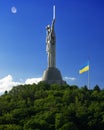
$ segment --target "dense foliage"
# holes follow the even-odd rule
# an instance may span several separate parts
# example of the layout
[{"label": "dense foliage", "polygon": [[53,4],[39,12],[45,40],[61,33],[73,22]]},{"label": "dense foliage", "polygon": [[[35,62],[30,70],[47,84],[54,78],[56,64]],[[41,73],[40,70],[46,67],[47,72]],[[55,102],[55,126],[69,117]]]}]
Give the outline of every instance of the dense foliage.
[{"label": "dense foliage", "polygon": [[15,87],[9,92],[6,91],[4,95],[0,96],[0,130],[99,130],[97,129],[102,130],[104,129],[104,90],[100,90],[99,86],[96,85],[93,90],[88,90],[86,86],[81,88],[76,87],[78,86],[60,85],[55,85],[57,84],[50,85],[43,83],[39,83],[37,86],[36,84],[30,85],[22,85]]}]

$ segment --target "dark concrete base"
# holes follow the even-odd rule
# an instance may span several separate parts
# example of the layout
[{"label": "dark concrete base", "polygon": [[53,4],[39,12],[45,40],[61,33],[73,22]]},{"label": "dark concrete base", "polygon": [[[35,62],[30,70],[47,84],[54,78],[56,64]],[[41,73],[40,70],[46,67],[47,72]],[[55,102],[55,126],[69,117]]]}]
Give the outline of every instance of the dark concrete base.
[{"label": "dark concrete base", "polygon": [[56,68],[48,68],[48,69],[44,71],[43,75],[42,80],[43,81],[49,84],[66,84],[66,82],[62,80],[62,77],[60,71]]}]

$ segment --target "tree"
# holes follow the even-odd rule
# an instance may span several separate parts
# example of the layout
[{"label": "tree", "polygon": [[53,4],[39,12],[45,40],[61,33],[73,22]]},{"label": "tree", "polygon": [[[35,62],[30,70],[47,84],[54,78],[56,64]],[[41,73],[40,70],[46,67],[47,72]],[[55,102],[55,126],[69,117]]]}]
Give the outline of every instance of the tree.
[{"label": "tree", "polygon": [[69,122],[65,124],[58,130],[78,130],[78,129],[74,123],[73,122]]},{"label": "tree", "polygon": [[100,87],[97,85],[96,85],[93,90],[99,92],[100,92]]}]

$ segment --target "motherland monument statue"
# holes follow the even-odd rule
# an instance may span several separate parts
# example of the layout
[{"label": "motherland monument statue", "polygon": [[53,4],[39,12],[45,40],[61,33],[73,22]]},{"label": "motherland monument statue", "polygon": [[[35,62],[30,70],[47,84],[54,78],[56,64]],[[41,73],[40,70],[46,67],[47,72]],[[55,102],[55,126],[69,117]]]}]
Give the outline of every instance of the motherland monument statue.
[{"label": "motherland monument statue", "polygon": [[53,6],[53,18],[52,23],[51,25],[47,25],[46,28],[46,46],[47,60],[47,64],[48,64],[47,68],[44,72],[43,74],[42,81],[43,81],[49,84],[66,84],[66,82],[62,80],[62,77],[60,72],[56,67],[56,37],[54,28],[55,26],[55,6]]},{"label": "motherland monument statue", "polygon": [[55,59],[56,55],[56,38],[54,29],[55,19],[54,17],[53,19],[51,27],[50,25],[47,25],[46,30],[47,30],[46,34],[47,32],[46,41],[46,50],[48,57],[47,56],[48,63],[48,67],[55,67],[56,65],[56,60],[55,62],[56,58]]}]

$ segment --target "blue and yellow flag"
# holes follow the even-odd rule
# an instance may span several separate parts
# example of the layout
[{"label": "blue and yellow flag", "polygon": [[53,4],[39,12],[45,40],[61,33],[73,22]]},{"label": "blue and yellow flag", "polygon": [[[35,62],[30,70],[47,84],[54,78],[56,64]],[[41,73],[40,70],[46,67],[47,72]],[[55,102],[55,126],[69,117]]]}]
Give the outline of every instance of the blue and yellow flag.
[{"label": "blue and yellow flag", "polygon": [[87,71],[89,71],[90,66],[89,68],[89,62],[88,62],[82,67],[81,68],[79,71],[79,74],[81,74]]}]

